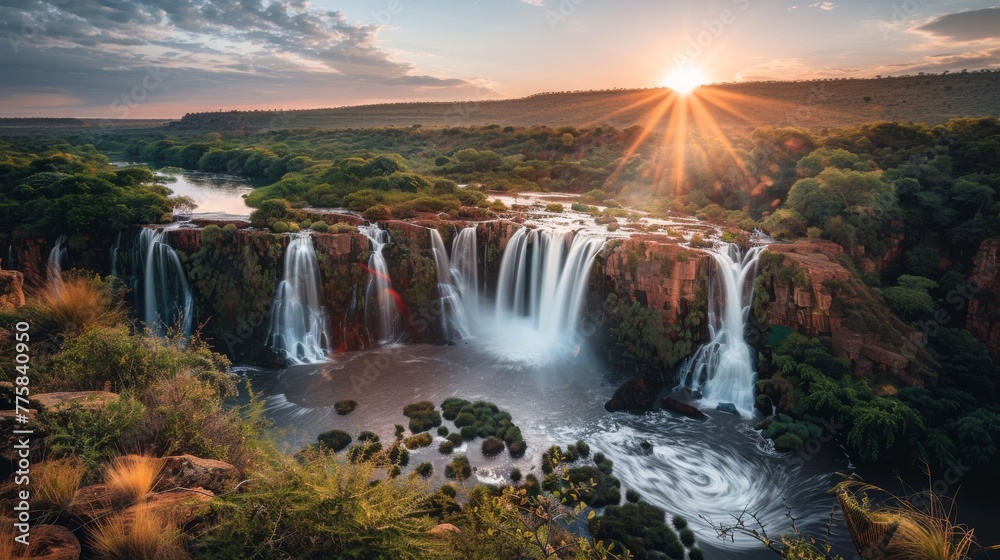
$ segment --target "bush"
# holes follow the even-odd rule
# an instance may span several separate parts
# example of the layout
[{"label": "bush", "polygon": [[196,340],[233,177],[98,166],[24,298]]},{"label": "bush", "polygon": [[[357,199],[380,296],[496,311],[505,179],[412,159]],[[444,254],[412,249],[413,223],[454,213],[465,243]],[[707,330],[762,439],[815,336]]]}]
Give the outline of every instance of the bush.
[{"label": "bush", "polygon": [[477,421],[476,417],[473,413],[469,412],[462,412],[457,415],[454,419],[455,427],[461,428],[474,425]]},{"label": "bush", "polygon": [[301,461],[285,460],[277,468],[261,471],[243,491],[216,498],[221,516],[218,525],[204,535],[198,546],[208,558],[255,558],[262,559],[297,558],[410,558],[434,557],[437,544],[427,532],[436,522],[422,510],[429,495],[423,482],[405,476],[371,483],[377,479],[376,466],[366,462],[351,464],[315,450],[306,454]]},{"label": "bush", "polygon": [[433,473],[433,465],[428,462],[422,462],[415,468],[415,472],[424,478],[430,477]]},{"label": "bush", "polygon": [[504,450],[504,441],[494,436],[490,436],[483,441],[482,446],[482,451],[485,456],[489,457],[496,456]]},{"label": "bush", "polygon": [[425,432],[406,439],[405,444],[408,449],[416,449],[429,446],[433,441],[433,437],[428,433]]},{"label": "bush", "polygon": [[352,412],[356,409],[358,403],[353,400],[342,400],[334,403],[334,408],[338,415],[346,415]]},{"label": "bush", "polygon": [[39,424],[49,434],[45,441],[51,454],[57,457],[68,456],[77,456],[90,471],[99,464],[118,454],[123,442],[133,440],[139,433],[146,408],[139,401],[124,395],[100,409],[92,409],[76,404],[56,410],[43,412],[38,415]]},{"label": "bush", "polygon": [[704,560],[704,554],[699,547],[692,547],[688,552],[688,560]]},{"label": "bush", "polygon": [[441,486],[439,490],[442,494],[451,498],[455,498],[457,495],[457,491],[455,486],[451,484],[446,484]]},{"label": "bush", "polygon": [[351,444],[352,440],[351,436],[345,431],[335,429],[319,434],[318,439],[321,446],[336,452],[341,451]]},{"label": "bush", "polygon": [[510,479],[515,483],[519,482],[522,478],[522,474],[519,468],[515,467],[510,472]]},{"label": "bush", "polygon": [[424,432],[430,429],[441,425],[441,417],[439,412],[435,410],[415,412],[410,416],[409,424],[409,428],[412,433]]},{"label": "bush", "polygon": [[438,449],[441,454],[450,454],[454,451],[455,445],[452,441],[444,441],[439,445]]},{"label": "bush", "polygon": [[523,457],[526,451],[526,444],[524,440],[518,440],[508,444],[508,449],[509,453],[512,458],[518,458]]},{"label": "bush", "polygon": [[449,435],[449,429],[445,426],[441,426],[437,428],[437,434],[442,437],[445,437]]},{"label": "bush", "polygon": [[461,399],[452,397],[445,400],[441,406],[444,418],[450,421],[455,421],[459,413],[463,408],[472,404],[468,401]]},{"label": "bush", "polygon": [[471,464],[466,456],[462,455],[457,457],[445,467],[445,477],[452,479],[458,478],[463,479],[471,478],[472,472]]},{"label": "bush", "polygon": [[287,233],[291,231],[289,223],[279,220],[272,223],[270,227],[273,232],[278,234]]},{"label": "bush", "polygon": [[560,213],[564,211],[564,205],[557,203],[548,203],[545,208],[547,212],[556,213]]},{"label": "bush", "polygon": [[585,442],[581,440],[576,442],[576,447],[578,455],[582,458],[587,458],[590,454],[590,449],[589,445]]},{"label": "bush", "polygon": [[434,410],[435,408],[434,404],[428,401],[419,401],[421,402],[411,403],[405,406],[403,410],[404,416],[411,417],[416,413],[421,412],[426,412]]},{"label": "bush", "polygon": [[455,446],[460,446],[464,443],[464,439],[461,434],[457,433],[452,433],[445,437],[449,441]]},{"label": "bush", "polygon": [[383,448],[378,435],[368,431],[363,431],[357,437],[357,443],[348,450],[348,457],[351,462],[366,462],[372,460]]},{"label": "bush", "polygon": [[688,523],[685,518],[678,515],[675,515],[672,519],[672,523],[674,528],[678,530],[682,530],[688,527]]},{"label": "bush", "polygon": [[311,224],[310,228],[316,232],[321,233],[326,233],[329,229],[329,225],[325,221],[319,220]]},{"label": "bush", "polygon": [[631,503],[638,503],[641,498],[640,494],[634,489],[628,489],[625,496],[627,501]]},{"label": "bush", "polygon": [[689,528],[685,527],[679,531],[679,536],[682,543],[686,547],[690,548],[695,544],[696,538],[694,532]]},{"label": "bush", "polygon": [[371,222],[378,221],[392,220],[392,213],[388,207],[382,204],[377,204],[370,207],[362,213],[363,218]]}]

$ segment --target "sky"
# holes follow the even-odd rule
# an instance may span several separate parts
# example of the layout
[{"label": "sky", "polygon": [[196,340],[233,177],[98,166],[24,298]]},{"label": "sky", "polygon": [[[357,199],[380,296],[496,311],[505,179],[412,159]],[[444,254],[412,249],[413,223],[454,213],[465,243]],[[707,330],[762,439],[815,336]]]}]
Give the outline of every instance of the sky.
[{"label": "sky", "polygon": [[0,117],[177,118],[188,112],[240,109],[300,109],[401,101],[467,101],[520,97],[536,92],[661,86],[679,66],[692,65],[711,82],[876,76],[1000,67],[1000,4],[996,1],[917,0],[854,1],[760,0],[643,1],[635,0],[217,0],[0,0]]}]

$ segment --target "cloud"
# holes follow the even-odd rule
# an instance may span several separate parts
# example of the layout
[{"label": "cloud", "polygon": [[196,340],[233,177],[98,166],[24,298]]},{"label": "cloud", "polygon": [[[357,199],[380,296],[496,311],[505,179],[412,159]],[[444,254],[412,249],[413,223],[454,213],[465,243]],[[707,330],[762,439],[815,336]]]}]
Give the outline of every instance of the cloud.
[{"label": "cloud", "polygon": [[521,2],[527,4],[535,6],[543,6],[543,0],[521,0]]},{"label": "cloud", "polygon": [[956,42],[964,42],[1000,38],[1000,7],[953,13],[940,16],[913,29],[913,31],[928,33],[936,37]]},{"label": "cloud", "polygon": [[170,95],[230,106],[238,102],[270,103],[280,99],[294,101],[313,96],[325,101],[350,93],[356,101],[371,98],[403,98],[429,90],[455,90],[455,96],[474,87],[467,80],[420,75],[412,64],[397,60],[379,44],[378,35],[384,24],[350,23],[341,12],[313,8],[304,0],[145,0],[137,2],[122,0],[0,0],[0,36],[9,39],[0,51],[0,64],[6,75],[0,93],[5,109],[26,95],[48,96],[61,105],[107,114],[111,103],[142,83],[149,67],[160,67],[172,75],[168,82],[149,97]]},{"label": "cloud", "polygon": [[965,69],[1000,68],[1000,48],[986,48],[986,49],[964,52],[948,52],[925,56],[914,60],[883,65],[874,68],[872,74],[909,74],[921,72],[938,73],[945,71],[960,71]]},{"label": "cloud", "polygon": [[835,9],[839,7],[839,6],[829,1],[820,1],[822,2],[817,2],[808,6],[826,11],[830,11]]}]

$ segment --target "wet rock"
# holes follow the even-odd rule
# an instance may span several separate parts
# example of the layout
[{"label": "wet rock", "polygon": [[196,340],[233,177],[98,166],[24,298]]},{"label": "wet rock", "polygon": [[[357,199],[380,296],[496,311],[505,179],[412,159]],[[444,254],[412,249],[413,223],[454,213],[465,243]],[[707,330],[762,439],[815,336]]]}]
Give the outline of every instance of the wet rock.
[{"label": "wet rock", "polygon": [[653,445],[649,441],[645,441],[640,442],[639,447],[642,452],[647,455],[651,455],[653,451]]},{"label": "wet rock", "polygon": [[661,403],[661,408],[675,412],[694,419],[703,420],[707,419],[707,416],[700,410],[689,404],[670,397],[665,397]]},{"label": "wet rock", "polygon": [[643,411],[652,409],[657,395],[663,387],[659,373],[654,371],[647,371],[641,375],[628,380],[616,390],[615,394],[605,405],[605,409],[610,412],[621,411]]},{"label": "wet rock", "polygon": [[719,403],[716,408],[717,411],[719,411],[739,416],[739,412],[734,403]]},{"label": "wet rock", "polygon": [[428,530],[427,533],[434,537],[445,538],[461,533],[460,529],[454,525],[449,523],[442,523]]}]

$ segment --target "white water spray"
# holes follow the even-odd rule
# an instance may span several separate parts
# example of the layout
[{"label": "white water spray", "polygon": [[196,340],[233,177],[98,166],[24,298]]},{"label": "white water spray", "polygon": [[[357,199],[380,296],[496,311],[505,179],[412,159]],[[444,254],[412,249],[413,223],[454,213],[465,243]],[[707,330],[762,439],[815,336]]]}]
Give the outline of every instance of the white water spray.
[{"label": "white water spray", "polygon": [[48,286],[54,292],[62,291],[63,283],[62,274],[63,270],[63,266],[68,257],[68,250],[65,246],[68,238],[64,235],[60,235],[56,240],[48,256],[46,268],[46,275]]}]

